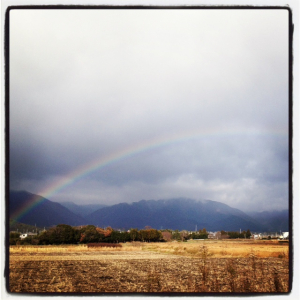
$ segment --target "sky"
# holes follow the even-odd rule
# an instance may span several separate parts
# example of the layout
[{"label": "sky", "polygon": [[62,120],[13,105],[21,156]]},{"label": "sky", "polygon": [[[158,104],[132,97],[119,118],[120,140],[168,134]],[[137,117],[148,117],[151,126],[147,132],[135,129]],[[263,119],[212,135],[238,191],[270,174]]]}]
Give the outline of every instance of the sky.
[{"label": "sky", "polygon": [[258,211],[288,208],[289,152],[288,27],[288,10],[280,10],[200,10],[47,10],[10,10],[10,84],[9,88],[10,104],[10,188],[35,193],[57,202],[71,201],[77,204],[100,203],[110,205],[120,203],[183,197],[219,201],[244,211]]}]

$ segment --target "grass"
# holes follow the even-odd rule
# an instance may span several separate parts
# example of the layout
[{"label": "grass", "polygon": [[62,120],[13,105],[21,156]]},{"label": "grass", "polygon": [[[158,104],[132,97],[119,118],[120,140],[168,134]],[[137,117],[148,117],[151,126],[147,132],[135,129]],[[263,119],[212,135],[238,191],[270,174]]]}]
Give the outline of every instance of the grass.
[{"label": "grass", "polygon": [[289,277],[288,244],[270,243],[262,241],[240,241],[225,240],[221,241],[201,241],[154,243],[142,243],[138,242],[122,244],[122,248],[88,248],[87,245],[11,246],[10,273],[10,291],[15,292],[94,292],[98,293],[107,292],[161,292],[202,292],[206,293],[215,292],[266,292],[279,293],[288,291]]},{"label": "grass", "polygon": [[20,254],[31,253],[70,253],[85,252],[114,251],[112,252],[119,251],[135,251],[142,250],[142,246],[137,246],[126,244],[121,247],[114,248],[110,247],[90,247],[90,248],[85,244],[80,244],[78,245],[24,245],[10,246],[10,252],[11,254],[15,254],[20,253]]},{"label": "grass", "polygon": [[269,242],[261,241],[234,241],[230,240],[222,241],[213,241],[208,240],[204,241],[191,241],[183,243],[183,242],[154,243],[146,243],[142,246],[143,250],[171,254],[186,256],[203,257],[203,251],[207,251],[207,256],[218,258],[243,257],[248,257],[250,253],[255,253],[256,256],[262,258],[267,258],[271,257],[276,258],[288,258],[288,250],[289,252],[288,244],[281,244],[276,241]]},{"label": "grass", "polygon": [[47,245],[43,246],[31,245],[24,245],[10,246],[10,253],[53,253],[51,252],[60,253],[85,252],[112,251],[146,251],[192,257],[203,258],[211,257],[216,258],[247,257],[252,254],[259,258],[277,258],[288,259],[289,253],[289,249],[288,244],[282,244],[277,241],[235,241],[231,240],[215,241],[207,240],[203,241],[173,242],[159,243],[148,243],[134,242],[122,244],[122,247],[113,248],[109,247],[89,247],[85,244],[73,245]]},{"label": "grass", "polygon": [[51,253],[53,252],[58,253],[75,252],[80,251],[78,252],[84,251],[88,251],[87,245],[13,245],[15,246],[10,246],[10,252],[11,254],[18,253]]}]

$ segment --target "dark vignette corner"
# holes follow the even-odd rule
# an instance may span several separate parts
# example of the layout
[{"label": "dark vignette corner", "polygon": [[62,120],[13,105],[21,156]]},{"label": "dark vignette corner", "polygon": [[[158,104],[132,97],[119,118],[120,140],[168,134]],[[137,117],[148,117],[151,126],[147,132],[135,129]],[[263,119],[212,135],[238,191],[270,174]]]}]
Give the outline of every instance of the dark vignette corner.
[{"label": "dark vignette corner", "polygon": [[5,128],[4,132],[5,144],[5,189],[4,193],[5,201],[5,265],[4,274],[6,285],[6,289],[9,293],[9,31],[10,11],[10,7],[6,8],[5,16],[4,39],[4,56],[5,54],[4,62],[5,66],[4,67],[5,77],[4,75],[5,83]]}]

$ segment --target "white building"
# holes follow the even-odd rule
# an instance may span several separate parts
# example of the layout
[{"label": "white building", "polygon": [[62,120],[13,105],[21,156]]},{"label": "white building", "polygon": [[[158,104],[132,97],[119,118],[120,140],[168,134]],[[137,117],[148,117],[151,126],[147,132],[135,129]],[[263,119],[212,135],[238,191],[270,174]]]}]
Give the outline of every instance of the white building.
[{"label": "white building", "polygon": [[282,235],[279,236],[279,239],[289,239],[289,232],[282,232]]},{"label": "white building", "polygon": [[29,232],[27,233],[21,234],[20,237],[21,239],[25,239],[27,237],[31,236],[35,236],[38,234],[36,233]]},{"label": "white building", "polygon": [[256,239],[261,239],[262,237],[261,233],[257,234],[253,234],[253,238]]}]

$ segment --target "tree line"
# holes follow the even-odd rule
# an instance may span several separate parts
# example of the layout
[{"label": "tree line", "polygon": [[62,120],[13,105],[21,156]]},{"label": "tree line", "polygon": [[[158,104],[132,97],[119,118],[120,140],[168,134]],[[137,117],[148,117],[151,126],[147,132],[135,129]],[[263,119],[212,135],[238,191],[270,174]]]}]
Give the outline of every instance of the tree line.
[{"label": "tree line", "polygon": [[[20,233],[15,232],[11,232],[9,236],[9,244],[12,245],[24,244],[43,245],[47,245],[52,244],[56,245],[61,244],[76,244],[99,243],[119,243],[139,241],[144,242],[161,242],[174,240],[181,241],[186,241],[190,239],[208,239],[208,233],[205,228],[196,232],[188,233],[188,231],[168,230],[157,230],[147,226],[143,229],[139,230],[133,228],[127,231],[122,231],[114,230],[110,227],[105,228],[105,229],[90,225],[75,227],[69,225],[61,224],[44,231],[37,235],[29,236],[23,239],[20,239]],[[237,232],[220,232],[223,234],[227,234],[228,238],[249,238],[251,234],[249,230],[248,231],[244,231],[240,234]]]},{"label": "tree line", "polygon": [[249,239],[251,237],[251,233],[249,229],[246,231],[236,232],[232,231],[224,232],[226,231],[221,231],[221,235],[227,235],[228,237],[228,238],[232,239],[243,238],[241,239],[245,238]]},{"label": "tree line", "polygon": [[10,233],[9,240],[10,245],[23,244],[46,245],[52,244],[56,245],[61,244],[78,244],[97,243],[101,242],[108,243],[120,243],[133,241],[152,242],[163,241],[162,232],[155,229],[147,228],[142,230],[132,229],[128,231],[121,232],[117,230],[114,230],[110,227],[105,229],[90,225],[78,227],[73,227],[69,225],[61,224],[44,231],[37,235],[27,237],[23,239],[20,239],[20,234],[16,232]]}]

